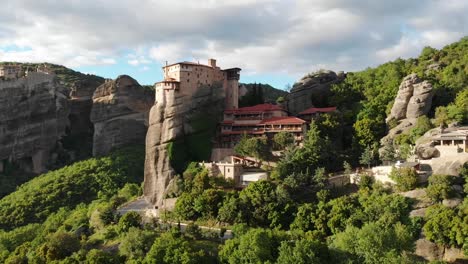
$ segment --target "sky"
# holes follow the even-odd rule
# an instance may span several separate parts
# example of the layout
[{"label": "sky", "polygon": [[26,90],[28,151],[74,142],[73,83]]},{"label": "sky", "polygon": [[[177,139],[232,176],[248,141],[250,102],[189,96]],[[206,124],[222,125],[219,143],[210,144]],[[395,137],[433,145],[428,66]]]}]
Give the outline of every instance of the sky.
[{"label": "sky", "polygon": [[221,68],[242,67],[241,81],[268,83],[278,88],[291,84],[307,73],[321,69],[347,72],[360,70],[399,58],[416,57],[424,46],[439,48],[468,35],[468,1],[464,0],[221,0],[16,0],[3,0],[0,12],[0,61],[45,62],[60,64],[85,73],[90,73],[109,78],[115,78],[122,74],[130,75],[141,84],[152,84],[162,79],[161,65],[182,61],[206,63],[208,58],[216,58]]}]

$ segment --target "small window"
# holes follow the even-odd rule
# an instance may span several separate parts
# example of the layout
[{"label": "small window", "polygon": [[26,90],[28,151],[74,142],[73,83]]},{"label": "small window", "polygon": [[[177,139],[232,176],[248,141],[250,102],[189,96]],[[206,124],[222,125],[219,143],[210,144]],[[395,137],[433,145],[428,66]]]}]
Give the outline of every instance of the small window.
[{"label": "small window", "polygon": [[230,171],[229,167],[227,170],[228,174]]}]

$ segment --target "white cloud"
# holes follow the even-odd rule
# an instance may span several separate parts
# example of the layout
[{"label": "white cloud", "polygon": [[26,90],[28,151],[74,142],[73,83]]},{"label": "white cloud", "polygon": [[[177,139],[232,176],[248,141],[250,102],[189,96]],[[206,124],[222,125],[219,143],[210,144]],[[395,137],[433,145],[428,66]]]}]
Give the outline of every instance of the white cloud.
[{"label": "white cloud", "polygon": [[[355,70],[396,58],[417,55],[422,47],[429,45],[439,48],[468,34],[468,1],[459,0],[377,1],[353,0],[301,0],[291,1],[269,0],[228,0],[224,1],[204,0],[175,1],[171,0],[146,0],[142,1],[114,0],[110,6],[107,0],[60,1],[6,0],[0,12],[0,60],[31,61],[48,61],[72,67],[87,65],[104,65],[115,64],[121,56],[128,64],[142,69],[154,61],[161,63],[183,60],[205,60],[211,57],[216,57],[222,67],[238,66],[244,69],[243,74],[283,73],[295,76],[320,68],[329,68],[335,70]],[[14,46],[26,48],[22,50],[1,49],[8,46]]]}]

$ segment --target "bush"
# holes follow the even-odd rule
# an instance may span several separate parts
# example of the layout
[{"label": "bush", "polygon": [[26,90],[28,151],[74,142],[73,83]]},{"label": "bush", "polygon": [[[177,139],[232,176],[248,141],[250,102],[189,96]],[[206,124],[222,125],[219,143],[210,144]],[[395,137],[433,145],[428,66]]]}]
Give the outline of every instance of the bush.
[{"label": "bush", "polygon": [[123,233],[128,231],[131,227],[140,227],[142,219],[139,213],[135,212],[128,212],[121,217],[118,223],[118,227],[119,233]]},{"label": "bush", "polygon": [[444,199],[450,198],[453,194],[452,185],[452,176],[446,175],[442,175],[434,174],[436,175],[431,175],[429,178],[429,184],[426,190],[427,196],[432,200],[438,202],[436,201],[441,201]]},{"label": "bush", "polygon": [[398,191],[407,191],[412,190],[417,187],[418,180],[418,176],[414,168],[393,168],[391,174],[388,176],[396,182],[396,187]]},{"label": "bush", "polygon": [[45,259],[48,262],[55,260],[60,260],[72,255],[72,254],[80,249],[80,241],[75,235],[68,233],[59,231],[59,232],[53,234],[48,238],[48,242],[43,245],[43,246],[39,248],[41,258]]}]

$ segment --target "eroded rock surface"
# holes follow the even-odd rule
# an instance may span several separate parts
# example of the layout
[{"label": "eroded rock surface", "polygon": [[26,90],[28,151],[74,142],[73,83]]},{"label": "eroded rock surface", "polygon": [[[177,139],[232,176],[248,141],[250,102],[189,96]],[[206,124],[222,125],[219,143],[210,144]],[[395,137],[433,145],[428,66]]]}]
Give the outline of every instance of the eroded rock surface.
[{"label": "eroded rock surface", "polygon": [[[422,80],[414,73],[405,77],[401,83],[396,97],[390,113],[386,120],[388,121],[393,120],[399,122],[394,128],[390,129],[387,135],[381,139],[381,144],[385,145],[393,142],[393,140],[397,135],[406,133],[417,124],[418,117],[425,115],[428,113],[431,107],[433,94],[432,85],[427,81]],[[431,150],[419,150],[424,155],[435,155],[435,153],[429,153]]]},{"label": "eroded rock surface", "polygon": [[36,173],[40,173],[46,170],[46,166],[50,159],[51,151],[56,148],[59,140],[65,133],[65,129],[68,124],[68,115],[70,110],[69,103],[67,99],[68,92],[59,82],[55,75],[50,74],[32,72],[26,77],[20,78],[16,80],[0,82],[0,162],[2,163],[7,160],[17,163],[22,169]]},{"label": "eroded rock surface", "polygon": [[146,149],[144,195],[148,201],[158,207],[163,206],[163,199],[167,193],[167,189],[177,173],[177,167],[187,155],[191,155],[191,160],[209,159],[210,153],[194,153],[207,145],[210,150],[210,134],[216,130],[216,123],[221,119],[224,106],[224,93],[222,87],[213,85],[209,87],[199,87],[198,91],[193,95],[185,95],[174,90],[162,91],[156,95],[156,102],[150,111],[149,126],[146,139]]},{"label": "eroded rock surface", "polygon": [[91,114],[91,120],[94,124],[93,155],[102,155],[106,154],[114,148],[132,143],[139,144],[144,144],[148,125],[148,121],[149,111],[153,104],[154,100],[154,92],[148,90],[139,85],[138,82],[129,76],[123,75],[112,81],[110,80],[98,87],[94,93],[93,98],[93,104]]},{"label": "eroded rock surface", "polygon": [[331,94],[330,88],[332,84],[338,83],[344,80],[345,75],[342,71],[337,73],[327,70],[322,70],[317,72],[308,74],[300,79],[293,87],[287,97],[287,106],[289,111],[294,115],[313,106],[318,107],[322,107],[327,106],[327,99]]},{"label": "eroded rock surface", "polygon": [[405,77],[399,87],[397,95],[390,114],[387,118],[387,120],[396,119],[394,120],[410,119],[414,119],[426,114],[429,112],[432,102],[433,93],[432,89],[432,85],[427,81],[422,81],[417,75],[413,73]]}]

